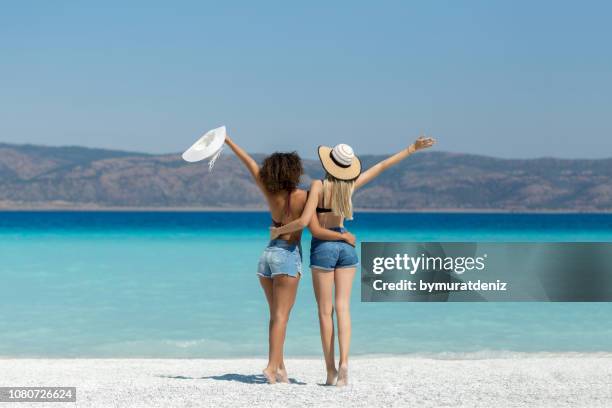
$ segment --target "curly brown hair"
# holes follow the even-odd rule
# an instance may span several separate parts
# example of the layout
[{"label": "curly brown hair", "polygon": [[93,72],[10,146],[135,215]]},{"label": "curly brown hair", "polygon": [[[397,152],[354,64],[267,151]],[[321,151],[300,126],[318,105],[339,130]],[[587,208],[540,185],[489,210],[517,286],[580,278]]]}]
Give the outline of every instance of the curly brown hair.
[{"label": "curly brown hair", "polygon": [[300,156],[295,152],[285,153],[275,152],[264,159],[263,163],[260,170],[259,177],[267,191],[273,194],[283,191],[291,192],[298,186],[303,170],[302,162]]}]

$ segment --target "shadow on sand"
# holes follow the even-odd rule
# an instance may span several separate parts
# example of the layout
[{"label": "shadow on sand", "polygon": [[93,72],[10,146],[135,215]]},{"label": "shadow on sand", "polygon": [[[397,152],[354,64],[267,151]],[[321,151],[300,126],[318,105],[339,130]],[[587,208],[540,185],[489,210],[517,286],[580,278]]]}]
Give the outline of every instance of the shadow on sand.
[{"label": "shadow on sand", "polygon": [[[229,373],[227,374],[213,376],[197,377],[199,378],[184,376],[180,376],[160,375],[159,377],[163,378],[176,379],[208,379],[220,381],[230,381],[243,383],[250,384],[267,384],[266,378],[261,374],[256,374],[248,375],[233,373]],[[299,385],[306,385],[306,383],[297,380],[293,378],[289,379],[290,384]]]}]

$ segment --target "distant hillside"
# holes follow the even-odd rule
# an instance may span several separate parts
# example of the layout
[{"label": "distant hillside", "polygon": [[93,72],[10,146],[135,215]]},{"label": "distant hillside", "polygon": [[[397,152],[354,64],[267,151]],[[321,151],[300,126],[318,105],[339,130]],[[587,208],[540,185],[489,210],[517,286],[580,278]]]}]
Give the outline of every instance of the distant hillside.
[{"label": "distant hillside", "polygon": [[[0,144],[0,208],[104,208],[108,207],[225,208],[263,208],[264,201],[247,173],[227,148],[211,175],[205,164],[187,164],[177,155],[153,155],[77,147],[48,147]],[[508,160],[489,157],[431,151],[419,153],[411,157],[356,193],[354,200],[356,207],[383,210],[505,210],[515,211],[536,210],[612,211],[612,159],[594,160],[567,160],[547,158],[526,160]],[[313,177],[322,177],[319,161],[305,160],[305,184]],[[365,169],[384,156],[361,156]],[[255,155],[260,161],[264,155]]]}]

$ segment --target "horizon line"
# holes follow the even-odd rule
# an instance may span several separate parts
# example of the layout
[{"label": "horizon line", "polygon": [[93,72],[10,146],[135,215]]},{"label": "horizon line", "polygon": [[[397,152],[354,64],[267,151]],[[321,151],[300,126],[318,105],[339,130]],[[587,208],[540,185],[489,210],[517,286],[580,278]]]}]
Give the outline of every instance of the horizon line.
[{"label": "horizon line", "polygon": [[[144,156],[167,156],[176,155],[180,157],[182,153],[180,152],[156,153],[131,150],[124,150],[119,148],[101,147],[95,147],[80,145],[55,145],[45,144],[23,143],[12,143],[0,141],[0,146],[8,146],[25,148],[29,147],[55,149],[67,149],[74,148],[79,149],[104,151]],[[428,150],[421,153],[437,153],[492,158],[500,160],[521,160],[530,161],[551,159],[573,161],[579,160],[586,161],[601,161],[612,160],[612,156],[600,158],[578,157],[573,158],[552,156],[524,157],[502,157],[491,155],[472,153],[438,150]],[[395,154],[392,152],[388,153],[382,153],[360,154],[357,156],[385,156]],[[268,155],[272,153],[254,152],[248,152],[252,155]],[[300,155],[302,159],[311,160],[317,160],[317,156],[309,157],[304,157]]]}]

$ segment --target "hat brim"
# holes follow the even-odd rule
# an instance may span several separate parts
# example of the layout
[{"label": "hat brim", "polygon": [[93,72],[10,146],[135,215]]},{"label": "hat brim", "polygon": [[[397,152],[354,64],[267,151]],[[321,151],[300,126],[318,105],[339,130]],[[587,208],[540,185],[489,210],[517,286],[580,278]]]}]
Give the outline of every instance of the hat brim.
[{"label": "hat brim", "polygon": [[197,162],[212,157],[223,147],[226,137],[226,129],[225,125],[209,131],[202,136],[188,149],[181,155],[183,159],[188,162]]},{"label": "hat brim", "polygon": [[318,146],[318,154],[323,168],[332,176],[338,179],[348,181],[356,180],[361,173],[361,162],[357,156],[355,156],[350,166],[346,167],[342,167],[335,163],[331,156],[332,147],[324,146]]}]

